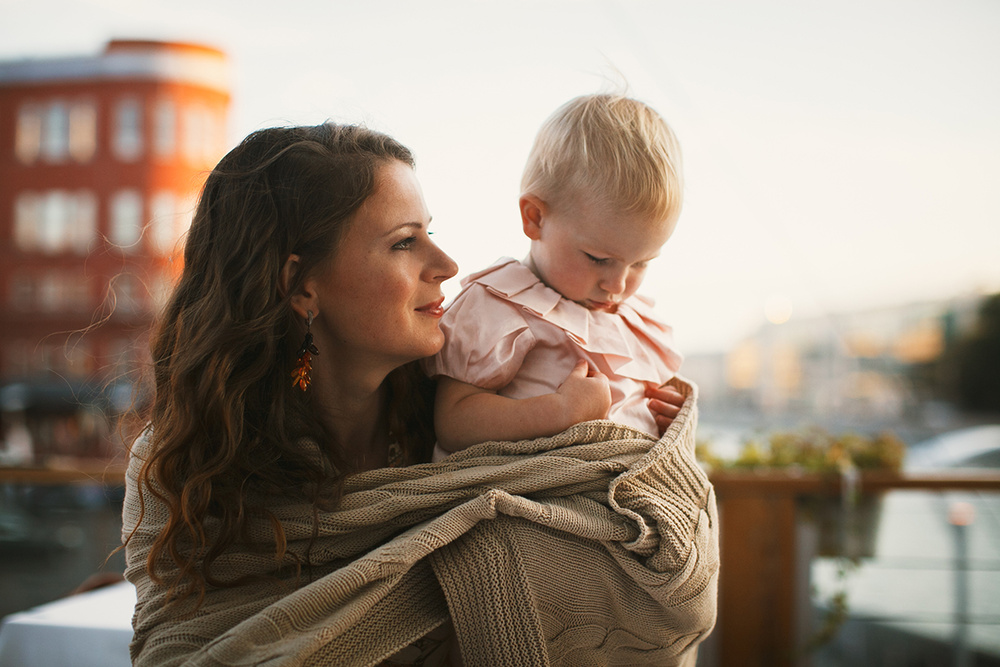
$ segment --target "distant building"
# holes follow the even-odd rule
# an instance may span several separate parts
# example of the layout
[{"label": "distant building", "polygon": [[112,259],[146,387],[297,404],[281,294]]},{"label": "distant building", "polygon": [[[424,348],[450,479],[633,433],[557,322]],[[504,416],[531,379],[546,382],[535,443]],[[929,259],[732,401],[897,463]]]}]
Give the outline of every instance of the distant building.
[{"label": "distant building", "polygon": [[720,414],[728,410],[752,411],[764,418],[785,415],[840,418],[862,422],[891,421],[915,414],[924,419],[921,409],[927,399],[914,382],[915,369],[937,360],[947,345],[972,327],[981,298],[969,296],[790,320],[782,324],[767,324],[723,354],[696,355],[686,359],[682,372],[700,385],[704,405]]},{"label": "distant building", "polygon": [[145,353],[145,331],[180,268],[179,240],[187,228],[203,178],[225,151],[229,92],[228,58],[219,50],[196,44],[115,39],[99,55],[0,61],[0,410],[4,438],[19,454],[0,446],[0,457],[19,458],[27,437],[35,463],[54,455],[106,455],[109,440],[101,434],[99,403],[124,401]]}]

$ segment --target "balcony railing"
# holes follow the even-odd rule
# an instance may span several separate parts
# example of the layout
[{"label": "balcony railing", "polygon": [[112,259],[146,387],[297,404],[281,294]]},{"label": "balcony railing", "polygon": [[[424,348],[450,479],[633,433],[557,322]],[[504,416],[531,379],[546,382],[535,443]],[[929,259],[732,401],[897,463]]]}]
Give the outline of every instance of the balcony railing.
[{"label": "balcony railing", "polygon": [[[810,655],[801,648],[817,630],[810,596],[812,563],[817,554],[816,545],[803,547],[803,506],[811,499],[828,498],[838,503],[844,488],[840,479],[817,475],[796,475],[783,472],[715,472],[711,477],[719,504],[721,561],[718,624],[699,655],[699,666],[781,667],[811,665]],[[863,496],[877,496],[891,491],[908,490],[937,492],[964,491],[1000,492],[1000,470],[946,471],[933,474],[903,474],[865,473],[858,478],[856,490]],[[40,468],[0,468],[0,484],[55,484],[88,483],[119,485],[123,482],[124,463],[78,462],[71,466]]]},{"label": "balcony railing", "polygon": [[[784,472],[727,472],[712,474],[719,507],[721,563],[718,624],[699,661],[699,665],[754,667],[791,667],[811,664],[810,655],[802,649],[818,629],[813,621],[810,574],[812,561],[817,554],[815,544],[803,539],[803,506],[810,500],[828,498],[839,504],[844,487],[840,479],[817,475],[795,475]],[[857,481],[855,492],[870,498],[895,490],[1000,492],[1000,471],[975,470],[919,474],[864,473]]]}]

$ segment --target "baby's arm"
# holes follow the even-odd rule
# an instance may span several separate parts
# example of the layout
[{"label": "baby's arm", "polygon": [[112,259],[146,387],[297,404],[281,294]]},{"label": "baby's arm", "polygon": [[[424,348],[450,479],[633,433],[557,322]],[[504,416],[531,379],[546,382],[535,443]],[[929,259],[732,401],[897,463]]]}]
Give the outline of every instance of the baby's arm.
[{"label": "baby's arm", "polygon": [[445,376],[439,377],[435,410],[435,425],[439,446],[450,453],[477,443],[492,440],[516,440],[554,435],[581,421],[605,418],[612,404],[607,376],[589,368],[586,360],[580,360],[556,392],[529,398],[513,399]]}]

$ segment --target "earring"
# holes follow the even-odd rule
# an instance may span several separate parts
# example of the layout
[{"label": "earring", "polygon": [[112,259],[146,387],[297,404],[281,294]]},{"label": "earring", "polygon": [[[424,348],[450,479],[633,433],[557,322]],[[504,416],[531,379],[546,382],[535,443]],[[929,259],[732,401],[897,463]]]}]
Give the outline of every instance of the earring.
[{"label": "earring", "polygon": [[291,374],[293,381],[293,387],[297,386],[305,393],[311,382],[310,373],[312,369],[311,362],[312,355],[318,355],[319,351],[313,342],[313,337],[311,333],[311,325],[314,316],[312,311],[307,311],[306,325],[307,329],[304,341],[297,355],[297,363]]}]

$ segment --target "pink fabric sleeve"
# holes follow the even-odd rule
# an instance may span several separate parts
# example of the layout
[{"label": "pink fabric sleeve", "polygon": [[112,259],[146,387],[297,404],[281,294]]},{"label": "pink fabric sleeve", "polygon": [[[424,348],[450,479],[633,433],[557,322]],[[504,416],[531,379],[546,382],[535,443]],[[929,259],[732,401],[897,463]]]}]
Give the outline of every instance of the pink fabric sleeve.
[{"label": "pink fabric sleeve", "polygon": [[520,368],[526,354],[534,347],[536,340],[524,317],[520,306],[499,298],[479,284],[470,284],[448,308],[440,324],[445,336],[445,344],[441,351],[424,364],[430,376],[443,375],[489,390],[498,390],[510,383]]}]

